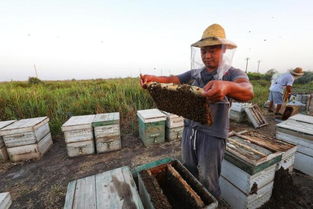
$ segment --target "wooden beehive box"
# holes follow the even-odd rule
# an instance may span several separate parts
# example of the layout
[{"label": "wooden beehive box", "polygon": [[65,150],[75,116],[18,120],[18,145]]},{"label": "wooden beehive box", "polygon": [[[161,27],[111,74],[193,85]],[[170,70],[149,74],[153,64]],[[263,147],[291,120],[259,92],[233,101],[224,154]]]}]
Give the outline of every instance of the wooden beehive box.
[{"label": "wooden beehive box", "polygon": [[166,116],[166,124],[165,137],[168,141],[177,140],[181,139],[182,137],[183,130],[184,126],[184,118],[174,114],[163,111],[163,112]]},{"label": "wooden beehive box", "polygon": [[178,160],[173,161],[140,171],[138,177],[139,193],[144,206],[146,209],[189,208],[201,208],[212,209],[217,208],[217,201],[200,183]]},{"label": "wooden beehive box", "polygon": [[145,146],[148,146],[152,144],[161,143],[165,141],[165,129],[166,115],[159,110],[157,109],[148,109],[144,110],[141,110],[137,111],[138,120],[139,124],[139,134],[140,138]]},{"label": "wooden beehive box", "polygon": [[203,124],[210,125],[212,124],[213,120],[210,107],[209,107],[207,98],[202,95],[204,91],[203,89],[198,87],[185,84],[179,85],[181,84],[165,83],[161,83],[153,82],[147,84],[149,88],[147,88],[155,103],[158,109],[178,115],[191,120],[199,122]]},{"label": "wooden beehive box", "polygon": [[245,107],[251,106],[253,104],[247,103],[243,103],[233,102],[230,109],[229,115],[231,120],[235,121],[236,122],[242,122],[247,121],[247,117],[245,111]]},{"label": "wooden beehive box", "polygon": [[278,151],[268,149],[250,141],[244,136],[237,134],[233,134],[227,140],[225,157],[222,163],[221,177],[220,181],[222,196],[233,208],[241,209],[252,208],[257,208],[270,199],[273,186],[273,182],[277,163],[281,162],[282,153]]},{"label": "wooden beehive box", "polygon": [[37,143],[33,144],[20,146],[7,148],[7,150],[10,160],[14,162],[21,161],[29,160],[34,159],[39,159],[49,150],[53,143],[50,132],[46,136]]},{"label": "wooden beehive box", "polygon": [[313,176],[313,117],[300,114],[291,117],[287,120],[283,122],[276,125],[276,137],[281,140],[288,142],[292,144],[297,145],[297,151],[295,156],[295,160],[294,167],[299,170],[308,175]]},{"label": "wooden beehive box", "polygon": [[73,116],[67,121],[62,125],[62,130],[64,133],[68,156],[71,157],[93,154],[95,153],[95,149],[93,132],[92,123],[95,117],[95,115],[85,115],[83,116]]},{"label": "wooden beehive box", "polygon": [[[8,160],[8,156],[6,148],[1,135],[0,136],[0,162],[2,161],[6,161]],[[12,120],[8,121],[0,121],[0,130],[5,127],[13,123],[14,121],[15,123],[15,120]]]},{"label": "wooden beehive box", "polygon": [[5,144],[7,148],[16,147],[20,146],[33,144],[37,143],[50,132],[49,125],[48,123],[49,119],[48,117],[36,117],[38,118],[23,119],[15,122],[11,124],[0,130],[0,134],[3,138]]},{"label": "wooden beehive box", "polygon": [[136,186],[129,168],[127,167],[122,167],[95,175],[72,181],[68,184],[66,196],[65,201],[64,209],[117,209],[121,208],[142,209],[144,208],[140,199]]},{"label": "wooden beehive box", "polygon": [[10,205],[11,207],[12,202],[11,197],[9,192],[4,192],[6,193],[0,193],[0,209],[9,209]]},{"label": "wooden beehive box", "polygon": [[111,113],[97,114],[95,117],[93,122],[92,123],[93,129],[94,127],[95,141],[97,153],[102,153],[121,149],[121,145],[120,126],[120,116],[119,112],[113,112],[115,113]]}]

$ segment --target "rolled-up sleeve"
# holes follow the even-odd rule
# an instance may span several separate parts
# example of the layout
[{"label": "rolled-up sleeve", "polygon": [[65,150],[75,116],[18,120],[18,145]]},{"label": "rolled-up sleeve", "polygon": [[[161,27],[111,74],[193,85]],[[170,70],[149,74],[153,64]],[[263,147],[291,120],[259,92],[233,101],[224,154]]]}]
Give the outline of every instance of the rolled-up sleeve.
[{"label": "rolled-up sleeve", "polygon": [[233,68],[230,74],[230,80],[233,81],[238,80],[236,79],[243,78],[249,80],[249,79],[246,73],[239,69]]},{"label": "rolled-up sleeve", "polygon": [[190,82],[190,81],[192,78],[191,70],[189,71],[188,71],[178,75],[176,75],[179,79],[181,84],[185,84],[189,82]]}]

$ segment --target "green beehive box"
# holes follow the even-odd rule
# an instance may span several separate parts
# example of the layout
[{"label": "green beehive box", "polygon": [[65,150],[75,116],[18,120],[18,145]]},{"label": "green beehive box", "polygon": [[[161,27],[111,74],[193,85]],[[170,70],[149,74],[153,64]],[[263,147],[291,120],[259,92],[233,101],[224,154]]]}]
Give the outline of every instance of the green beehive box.
[{"label": "green beehive box", "polygon": [[166,115],[159,110],[157,109],[148,109],[146,110],[141,110],[137,111],[137,115],[139,124],[139,136],[145,146],[148,146],[152,144],[161,143],[165,141],[165,131]]}]

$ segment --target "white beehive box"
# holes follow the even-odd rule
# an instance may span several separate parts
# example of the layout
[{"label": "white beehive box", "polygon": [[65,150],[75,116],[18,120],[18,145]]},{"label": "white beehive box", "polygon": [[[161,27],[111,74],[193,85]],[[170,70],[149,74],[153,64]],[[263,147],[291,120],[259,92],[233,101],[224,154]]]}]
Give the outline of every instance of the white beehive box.
[{"label": "white beehive box", "polygon": [[313,177],[313,170],[312,166],[313,158],[313,117],[304,115],[298,114],[283,122],[276,125],[277,126],[276,131],[276,137],[281,140],[297,145],[297,151],[295,157],[295,162],[294,167],[299,170]]},{"label": "white beehive box", "polygon": [[44,138],[37,143],[35,144],[21,146],[8,148],[7,149],[10,160],[14,162],[27,160],[34,159],[40,159],[49,149],[52,145],[53,143],[50,132]]},{"label": "white beehive box", "polygon": [[143,206],[137,190],[136,186],[129,168],[127,167],[122,167],[120,168],[114,169],[106,172],[76,180],[72,181],[68,184],[66,197],[65,202],[64,209],[118,209],[120,208],[143,209]]},{"label": "white beehive box", "polygon": [[93,154],[95,153],[95,149],[94,142],[93,140],[89,140],[87,141],[83,141],[74,143],[70,143],[66,144],[67,148],[67,152],[69,157],[72,157],[86,155]]},{"label": "white beehive box", "polygon": [[16,147],[20,146],[33,144],[37,143],[45,136],[49,133],[50,133],[49,124],[48,125],[49,118],[47,117],[36,117],[38,118],[23,119],[15,122],[11,124],[0,130],[0,134],[3,138],[5,144],[7,148]]},{"label": "white beehive box", "polygon": [[148,109],[146,110],[141,110],[137,111],[138,120],[139,124],[139,134],[140,138],[146,147],[152,144],[161,143],[165,141],[165,131],[166,115],[159,110],[157,109]]},{"label": "white beehive box", "polygon": [[166,116],[166,124],[165,137],[168,141],[177,140],[181,139],[182,137],[183,130],[184,124],[184,118],[174,114],[163,111],[163,112]]},{"label": "white beehive box", "polygon": [[4,192],[6,193],[0,193],[0,209],[9,209],[10,205],[11,207],[12,202],[11,197],[9,192]]},{"label": "white beehive box", "polygon": [[64,133],[66,143],[80,142],[83,141],[93,140],[93,136],[92,123],[95,117],[95,115],[86,115],[82,116],[73,116],[67,121],[63,124],[61,128]]},{"label": "white beehive box", "polygon": [[97,153],[102,153],[121,149],[121,145],[120,126],[120,115],[117,111],[113,113],[109,113],[99,114],[96,115],[92,124],[93,128],[94,128],[95,138],[96,147]]},{"label": "white beehive box", "polygon": [[[1,135],[0,136],[0,161],[6,161],[8,160],[8,156],[6,148]],[[15,123],[15,120],[12,120],[8,121],[0,121],[0,130],[9,125],[13,123],[14,121]]]},{"label": "white beehive box", "polygon": [[230,109],[229,115],[230,119],[234,121],[239,122],[247,121],[247,117],[245,111],[245,107],[253,106],[249,103],[243,103],[233,102]]}]

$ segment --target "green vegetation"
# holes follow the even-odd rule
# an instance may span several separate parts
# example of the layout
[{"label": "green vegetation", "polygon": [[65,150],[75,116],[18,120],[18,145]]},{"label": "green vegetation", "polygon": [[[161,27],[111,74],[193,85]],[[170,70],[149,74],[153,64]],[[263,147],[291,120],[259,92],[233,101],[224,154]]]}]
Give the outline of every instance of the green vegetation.
[{"label": "green vegetation", "polygon": [[[74,80],[70,81],[50,81],[40,82],[35,85],[30,82],[10,82],[0,83],[0,120],[18,119],[45,116],[50,117],[50,127],[53,135],[61,134],[61,126],[71,115],[81,115],[117,111],[121,113],[121,120],[123,131],[132,132],[137,132],[137,127],[136,110],[141,109],[154,108],[153,101],[146,91],[142,90],[139,84],[138,78],[124,78],[126,79],[88,80],[78,81]],[[270,81],[263,78],[254,79],[250,78],[254,88],[255,96],[252,102],[262,105],[267,100]],[[298,92],[313,92],[313,85],[309,83],[305,84],[296,84],[294,89]]]}]

